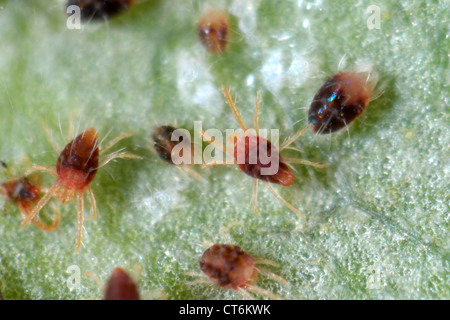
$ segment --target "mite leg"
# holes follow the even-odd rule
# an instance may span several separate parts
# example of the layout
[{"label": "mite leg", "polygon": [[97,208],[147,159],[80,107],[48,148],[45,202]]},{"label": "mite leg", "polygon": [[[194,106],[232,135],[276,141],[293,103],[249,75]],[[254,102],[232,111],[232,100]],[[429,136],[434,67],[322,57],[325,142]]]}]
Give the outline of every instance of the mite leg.
[{"label": "mite leg", "polygon": [[28,176],[35,172],[41,171],[46,172],[56,177],[57,176],[57,172],[56,171],[53,167],[40,165],[33,165],[32,167],[25,172],[25,176]]},{"label": "mite leg", "polygon": [[281,196],[270,184],[269,182],[266,182],[267,187],[269,188],[272,193],[281,203],[292,211],[297,214],[301,217],[306,220],[305,216],[297,209],[283,198]]},{"label": "mite leg", "polygon": [[61,219],[61,215],[59,210],[54,204],[52,207],[54,219],[53,218],[53,223],[50,225],[45,224],[37,217],[35,217],[32,221],[33,224],[38,228],[43,231],[54,231],[59,225]]},{"label": "mite leg", "polygon": [[22,229],[25,225],[26,225],[30,223],[37,215],[47,203],[54,195],[56,190],[59,186],[59,184],[55,183],[45,195],[46,196],[42,197],[35,207],[33,209],[31,213],[25,217],[21,224]]},{"label": "mite leg", "polygon": [[298,131],[295,135],[291,137],[280,146],[279,150],[280,152],[284,149],[286,148],[294,142],[310,128],[310,125],[309,125],[304,128]]},{"label": "mite leg", "polygon": [[317,163],[309,161],[310,160],[295,158],[289,158],[283,157],[283,160],[288,163],[293,164],[301,164],[311,166],[317,168],[325,168],[329,165]]},{"label": "mite leg", "polygon": [[[123,133],[118,136],[110,141],[104,146],[106,147],[101,148],[100,153],[104,153],[105,152],[111,148],[120,141],[126,138],[133,136],[133,134],[131,133]],[[100,146],[102,143],[103,142],[100,142]]]},{"label": "mite leg", "polygon": [[83,228],[84,220],[84,196],[82,192],[78,192],[77,195],[77,230],[76,247],[75,252],[77,252],[80,250],[82,243]]},{"label": "mite leg", "polygon": [[228,89],[224,86],[222,88],[226,99],[232,113],[239,126],[243,131],[247,131],[247,128],[243,120],[241,115],[234,102]]},{"label": "mite leg", "polygon": [[95,219],[97,218],[97,211],[96,200],[93,192],[90,185],[89,184],[87,188],[88,192],[88,197],[92,210],[92,218]]}]

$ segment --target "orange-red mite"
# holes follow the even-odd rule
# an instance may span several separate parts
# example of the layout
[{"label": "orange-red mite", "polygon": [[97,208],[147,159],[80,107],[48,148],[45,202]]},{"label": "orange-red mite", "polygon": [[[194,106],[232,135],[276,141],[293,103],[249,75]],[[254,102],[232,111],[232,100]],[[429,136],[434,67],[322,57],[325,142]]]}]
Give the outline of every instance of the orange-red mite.
[{"label": "orange-red mite", "polygon": [[26,178],[21,178],[17,179],[3,182],[1,185],[5,191],[5,194],[8,200],[17,205],[20,210],[26,215],[30,214],[34,205],[40,200],[40,196],[41,188],[30,183],[30,181]]},{"label": "orange-red mite", "polygon": [[237,290],[241,288],[245,289],[249,286],[256,284],[258,274],[253,258],[239,247],[235,245],[223,244],[215,244],[204,252],[200,262],[200,268],[216,284],[224,288]]},{"label": "orange-red mite", "polygon": [[212,9],[203,14],[198,24],[198,33],[203,44],[208,51],[213,54],[221,54],[225,50],[228,45],[229,39],[229,24],[228,20],[226,16],[222,11],[216,9]]},{"label": "orange-red mite", "polygon": [[[2,193],[6,196],[7,200],[17,206],[23,215],[26,217],[32,213],[34,206],[38,203],[41,198],[41,187],[36,185],[26,177],[20,177],[22,178],[11,179],[0,184],[0,193]],[[59,225],[60,217],[59,211],[54,210],[55,219],[52,225],[47,225],[43,223],[37,218],[33,219],[32,222],[35,226],[44,231],[52,231]],[[7,170],[7,165],[0,161],[0,164]],[[6,210],[6,206],[5,204],[4,210]]]},{"label": "orange-red mite", "polygon": [[346,72],[339,73],[330,78],[324,83],[315,96],[309,111],[309,121],[312,125],[312,131],[316,133],[325,134],[340,130],[361,115],[364,111],[369,103],[374,84],[367,81],[368,74],[364,72],[360,73]]},{"label": "orange-red mite", "polygon": [[[91,128],[86,130],[70,142],[66,146],[60,154],[56,164],[56,170],[51,167],[43,166],[34,166],[27,172],[40,171],[44,171],[56,176],[56,181],[47,193],[36,205],[30,215],[24,219],[21,226],[24,226],[37,216],[40,211],[52,197],[57,197],[62,204],[68,204],[76,195],[77,205],[77,229],[76,252],[81,248],[82,240],[84,217],[84,192],[87,191],[90,203],[93,210],[92,216],[96,218],[96,200],[90,185],[97,172],[98,168],[117,158],[129,158],[140,159],[140,157],[124,152],[114,152],[105,157],[99,163],[99,158],[100,154],[98,142],[98,135],[95,129]],[[123,133],[111,141],[102,151],[102,153],[124,138],[131,136],[129,133]]]},{"label": "orange-red mite", "polygon": [[59,186],[60,193],[57,194],[63,204],[70,202],[73,198],[75,192],[82,193],[94,178],[97,172],[99,160],[98,136],[95,129],[90,128],[78,136],[67,145],[61,153],[57,161],[56,170],[58,176],[55,184]]},{"label": "orange-red mite", "polygon": [[122,268],[116,267],[113,271],[105,289],[105,300],[140,300],[140,296],[137,285],[133,280]]},{"label": "orange-red mite", "polygon": [[[294,182],[294,177],[288,167],[279,154],[278,149],[271,145],[270,141],[258,136],[245,136],[237,139],[235,143],[235,148],[234,155],[237,161],[238,159],[238,154],[245,154],[245,162],[238,165],[243,172],[252,177],[255,178],[272,183],[279,184],[285,186],[291,186]],[[262,175],[261,170],[264,168],[270,168],[272,164],[272,160],[278,162],[278,170],[275,174],[269,175]],[[261,149],[266,149],[267,157],[271,159],[268,163],[262,163],[260,157],[261,153]],[[257,154],[256,163],[252,163],[250,160],[250,154]]]},{"label": "orange-red mite", "polygon": [[74,5],[80,8],[81,19],[83,22],[88,21],[101,21],[112,17],[118,15],[122,13],[134,5],[135,0],[67,0],[67,7]]}]

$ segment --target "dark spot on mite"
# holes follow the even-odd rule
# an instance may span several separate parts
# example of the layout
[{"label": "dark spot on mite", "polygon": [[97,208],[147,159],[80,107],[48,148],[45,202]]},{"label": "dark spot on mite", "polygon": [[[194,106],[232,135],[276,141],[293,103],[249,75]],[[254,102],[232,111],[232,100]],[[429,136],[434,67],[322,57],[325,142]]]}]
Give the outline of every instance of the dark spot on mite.
[{"label": "dark spot on mite", "polygon": [[339,73],[330,78],[324,83],[315,96],[309,110],[309,121],[312,125],[312,131],[316,133],[325,134],[337,131],[349,124],[363,113],[369,102],[373,84],[367,82],[367,73],[356,73],[346,72],[344,73]]},{"label": "dark spot on mite", "polygon": [[228,45],[229,41],[229,23],[226,15],[221,11],[216,9],[212,9],[203,14],[198,24],[198,33],[202,43],[207,50],[211,53],[216,55],[221,53],[225,50]]},{"label": "dark spot on mite", "polygon": [[206,250],[202,256],[200,263],[201,270],[218,285],[224,288],[237,290],[239,288],[245,288],[246,286],[255,284],[257,279],[257,271],[252,257],[238,246],[226,244],[216,244]]},{"label": "dark spot on mite", "polygon": [[74,5],[78,6],[80,8],[81,18],[82,22],[92,21],[96,22],[98,21],[100,22],[110,18],[118,15],[124,12],[134,5],[135,0],[68,0],[67,7]]}]

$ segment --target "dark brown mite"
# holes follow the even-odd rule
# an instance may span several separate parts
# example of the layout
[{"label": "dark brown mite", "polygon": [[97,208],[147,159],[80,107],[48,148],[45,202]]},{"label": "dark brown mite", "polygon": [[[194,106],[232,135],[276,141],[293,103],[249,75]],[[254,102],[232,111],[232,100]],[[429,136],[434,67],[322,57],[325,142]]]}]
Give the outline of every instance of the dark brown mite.
[{"label": "dark brown mite", "polygon": [[315,133],[325,134],[337,131],[348,125],[364,112],[370,100],[371,93],[376,83],[368,81],[369,75],[365,72],[358,73],[352,72],[343,72],[335,75],[330,78],[324,83],[315,96],[313,101],[310,106],[308,119],[312,126],[312,131]]},{"label": "dark brown mite", "polygon": [[93,21],[103,21],[118,15],[124,12],[133,6],[136,0],[67,0],[67,7],[74,5],[79,7],[81,16],[80,17],[82,22]]},{"label": "dark brown mite", "polygon": [[[153,133],[153,137],[154,147],[160,158],[165,161],[171,164],[174,164],[172,157],[172,152],[174,147],[180,143],[184,141],[190,144],[189,138],[183,135],[179,137],[178,141],[173,141],[172,135],[177,128],[167,125],[169,126],[162,126],[155,129]],[[180,152],[180,156],[182,156],[182,149]]]},{"label": "dark brown mite", "polygon": [[[59,156],[56,165],[56,170],[51,167],[41,166],[35,166],[33,171],[45,171],[50,173],[56,177],[56,181],[45,196],[38,202],[31,213],[22,221],[22,226],[28,224],[40,211],[52,197],[56,197],[63,204],[67,204],[72,201],[75,196],[77,201],[77,229],[76,252],[80,249],[82,242],[82,238],[84,218],[84,192],[87,190],[89,198],[93,211],[93,217],[96,218],[96,201],[90,185],[96,174],[99,167],[101,167],[112,160],[118,158],[140,158],[136,156],[125,152],[119,153],[112,153],[100,162],[99,159],[100,154],[98,142],[98,136],[97,131],[93,128],[89,128],[79,135],[69,143],[65,147]],[[129,134],[124,134],[111,141],[114,141],[105,149],[107,149],[122,139],[129,136]]]},{"label": "dark brown mite", "polygon": [[113,271],[105,289],[105,293],[104,300],[140,300],[140,296],[137,285],[131,277],[120,267],[116,267]]},{"label": "dark brown mite", "polygon": [[258,274],[253,258],[239,247],[235,245],[225,244],[215,244],[206,250],[200,260],[200,268],[214,283],[226,289],[232,289],[237,290],[241,288],[245,289],[249,286],[256,284]]},{"label": "dark brown mite", "polygon": [[[34,207],[41,198],[41,192],[42,188],[34,183],[28,177],[20,177],[5,181],[0,184],[0,194],[3,193],[6,197],[7,201],[17,206],[25,218],[30,215]],[[35,226],[44,231],[52,231],[59,225],[60,219],[60,212],[54,209],[55,221],[50,225],[45,224],[36,217],[31,221]],[[7,169],[6,163],[0,162],[5,169]],[[6,205],[5,203],[4,212],[6,209]]]},{"label": "dark brown mite", "polygon": [[[237,154],[245,154],[245,162],[237,165],[243,172],[252,177],[258,179],[268,182],[278,184],[285,186],[291,186],[294,182],[294,177],[287,165],[280,156],[277,148],[271,146],[271,144],[268,140],[258,136],[245,136],[236,140],[235,145],[235,150],[234,154],[237,161]],[[253,164],[249,161],[251,149],[252,150],[256,149],[257,154],[260,154],[260,149],[267,149],[267,156],[278,162],[278,171],[272,175],[261,175],[262,168],[271,168],[271,161],[264,165],[258,157],[257,159],[257,163]]]},{"label": "dark brown mite", "polygon": [[225,13],[220,10],[216,9],[210,9],[202,15],[198,24],[198,33],[202,43],[207,50],[212,54],[221,54],[225,50],[228,45],[229,41],[229,24],[228,19]]}]

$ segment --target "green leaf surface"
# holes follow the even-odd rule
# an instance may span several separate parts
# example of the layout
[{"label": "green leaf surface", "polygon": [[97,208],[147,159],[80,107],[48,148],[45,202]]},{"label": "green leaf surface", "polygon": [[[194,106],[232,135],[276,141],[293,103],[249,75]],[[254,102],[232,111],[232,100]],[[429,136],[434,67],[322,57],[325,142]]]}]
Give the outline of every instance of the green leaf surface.
[{"label": "green leaf surface", "polygon": [[[142,292],[164,291],[169,299],[240,299],[240,294],[205,283],[196,283],[191,273],[201,274],[198,261],[209,243],[233,242],[256,257],[272,260],[280,266],[267,268],[288,281],[287,286],[261,276],[258,285],[285,299],[449,299],[449,169],[450,147],[448,93],[448,4],[444,1],[273,1],[269,0],[197,1],[141,1],[125,14],[106,23],[91,24],[80,30],[68,30],[63,5],[61,1],[33,0],[0,1],[0,158],[21,174],[25,157],[35,164],[54,166],[57,158],[45,128],[61,148],[71,140],[67,133],[71,125],[80,132],[92,125],[106,141],[125,131],[135,135],[116,146],[145,158],[141,160],[120,159],[100,169],[92,185],[98,204],[98,219],[86,218],[82,250],[75,255],[76,201],[64,206],[53,200],[61,208],[62,222],[55,232],[43,232],[30,225],[20,229],[21,215],[15,207],[8,206],[6,215],[0,215],[0,291],[5,299],[86,299],[102,297],[101,289],[89,278],[82,277],[80,287],[70,290],[67,284],[73,274],[67,269],[75,265],[81,272],[92,271],[105,282],[114,267],[121,266],[130,272],[137,263],[143,268],[138,281]],[[247,124],[251,124],[257,93],[262,94],[261,128],[279,128],[283,139],[306,126],[308,105],[323,82],[341,68],[348,70],[355,66],[370,66],[379,73],[380,97],[370,103],[364,115],[342,132],[317,137],[309,131],[294,144],[301,152],[287,151],[289,155],[329,164],[325,170],[296,165],[295,182],[290,188],[275,186],[279,193],[307,216],[306,222],[279,203],[262,183],[258,196],[259,217],[251,209],[252,179],[235,167],[194,168],[202,177],[201,181],[160,160],[150,146],[151,134],[158,125],[171,124],[194,131],[193,121],[202,121],[204,128],[237,129],[220,88],[228,85]],[[222,56],[211,56],[202,48],[195,26],[204,7],[216,5],[229,11],[232,31],[231,44]],[[381,14],[380,29],[367,28],[368,6],[377,4]],[[233,222],[241,222],[222,235],[219,230]],[[53,177],[43,173],[43,185],[51,186]]]}]

